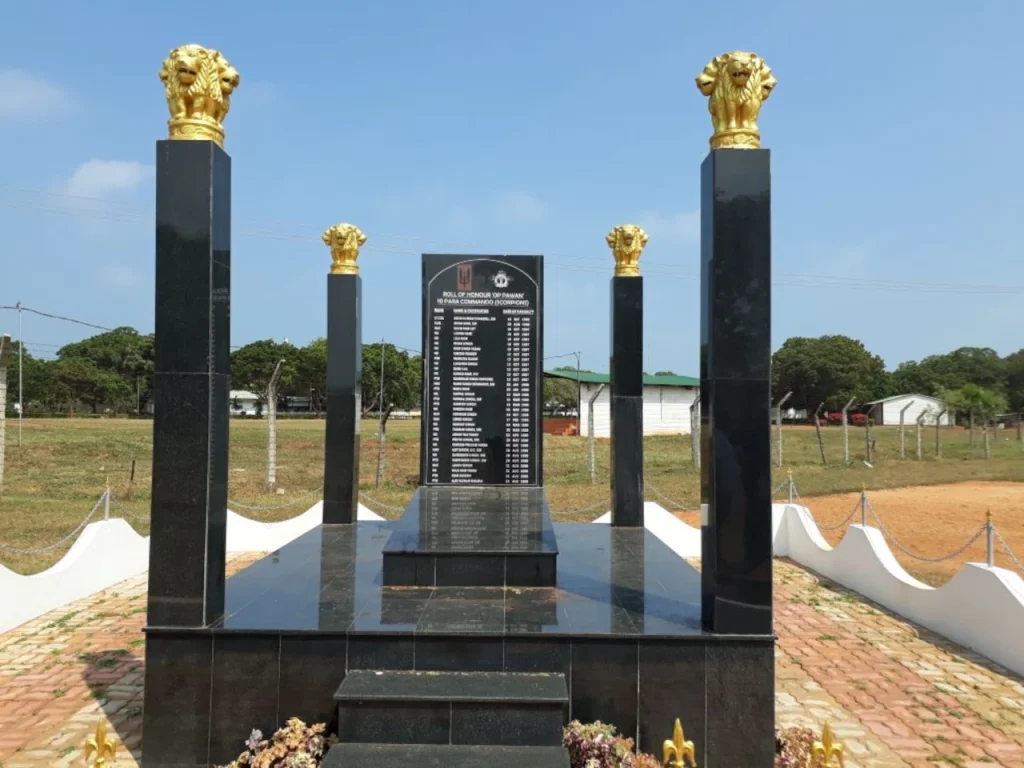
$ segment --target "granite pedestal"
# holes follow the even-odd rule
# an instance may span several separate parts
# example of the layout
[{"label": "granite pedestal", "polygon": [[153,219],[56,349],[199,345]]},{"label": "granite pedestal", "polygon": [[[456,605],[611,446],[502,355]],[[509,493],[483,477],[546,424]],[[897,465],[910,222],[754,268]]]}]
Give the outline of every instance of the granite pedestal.
[{"label": "granite pedestal", "polygon": [[156,265],[153,457],[148,614],[151,623],[167,626],[203,626],[219,618],[223,610],[225,573],[230,353],[230,240],[231,158],[212,141],[162,141],[157,142],[156,181]]},{"label": "granite pedestal", "polygon": [[[771,211],[769,150],[712,150],[702,165],[701,242],[701,490],[703,513],[702,540],[702,620],[705,630],[721,635],[762,636],[772,632],[772,529],[770,431],[771,291]],[[772,766],[774,758],[774,713],[772,698],[746,722],[744,766]],[[756,682],[758,695],[773,691],[770,670],[767,679]]]},{"label": "granite pedestal", "polygon": [[643,277],[614,276],[611,282],[610,433],[611,495],[611,524],[618,526],[643,527],[644,521],[643,373]]},{"label": "granite pedestal", "polygon": [[331,274],[327,276],[328,288],[327,308],[328,320],[327,347],[327,398],[325,436],[323,522],[327,524],[344,524],[356,521],[358,506],[358,480],[360,444],[362,362],[361,325],[361,277],[357,274]]},{"label": "granite pedestal", "polygon": [[471,586],[550,587],[555,585],[557,548],[544,488],[492,487],[448,487],[419,487],[383,551],[383,583],[387,586]]},{"label": "granite pedestal", "polygon": [[[549,740],[552,681],[532,693],[526,673],[563,677],[568,707],[562,717],[612,722],[647,751],[657,752],[681,717],[702,766],[748,765],[745,735],[736,725],[758,720],[773,707],[773,638],[770,634],[739,637],[705,632],[700,620],[700,574],[647,530],[570,522],[552,526],[558,547],[557,587],[389,587],[382,585],[382,553],[397,524],[362,522],[351,525],[318,527],[227,580],[226,616],[207,627],[189,629],[153,626],[147,627],[147,730],[145,746],[147,767],[213,764],[234,758],[252,727],[270,732],[289,717],[354,729],[367,743],[349,745],[328,765],[348,765],[374,751],[400,749],[389,730],[387,748],[368,743],[374,738],[356,707],[346,724],[339,723],[339,708],[371,701],[420,735],[435,732],[440,701],[459,688],[454,677],[468,673],[503,674],[485,697],[488,711],[505,713],[522,733],[547,734],[526,741]],[[364,672],[431,672],[433,691],[417,700],[408,693],[421,683]],[[357,671],[358,693],[346,696],[343,683]],[[464,758],[466,749],[434,744],[443,754]]]}]

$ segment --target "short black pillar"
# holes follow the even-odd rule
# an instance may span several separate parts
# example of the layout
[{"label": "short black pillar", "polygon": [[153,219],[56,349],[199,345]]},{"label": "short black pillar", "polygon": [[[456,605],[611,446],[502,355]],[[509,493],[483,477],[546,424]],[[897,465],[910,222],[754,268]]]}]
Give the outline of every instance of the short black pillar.
[{"label": "short black pillar", "polygon": [[770,433],[770,360],[771,282],[770,154],[768,149],[723,149],[711,151],[702,165],[701,230],[701,393],[702,611],[705,630],[721,634],[771,634],[772,628],[772,531]]},{"label": "short black pillar", "polygon": [[156,258],[154,410],[148,608],[149,626],[202,627],[220,618],[224,611],[230,372],[229,343],[231,158],[212,141],[162,141],[157,142],[156,183]]},{"label": "short black pillar", "polygon": [[358,506],[362,362],[361,325],[361,277],[357,274],[328,274],[327,384],[323,524],[348,524],[356,521]]},{"label": "short black pillar", "polygon": [[617,526],[644,527],[643,382],[643,282],[640,276],[614,276],[611,281],[611,347],[610,370],[611,389],[610,400],[611,524]]}]

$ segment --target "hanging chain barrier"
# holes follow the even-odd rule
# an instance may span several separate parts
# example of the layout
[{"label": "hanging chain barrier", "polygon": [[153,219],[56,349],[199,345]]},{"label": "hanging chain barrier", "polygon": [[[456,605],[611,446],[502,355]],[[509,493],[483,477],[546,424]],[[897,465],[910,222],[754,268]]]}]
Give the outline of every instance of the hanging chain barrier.
[{"label": "hanging chain barrier", "polygon": [[61,547],[78,535],[99,511],[103,506],[105,513],[109,513],[109,506],[103,503],[109,499],[109,490],[105,490],[95,504],[92,510],[78,526],[71,532],[60,540],[52,544],[36,548],[23,549],[0,543],[0,550],[21,555],[30,555],[41,554]]},{"label": "hanging chain barrier", "polygon": [[[814,519],[813,514],[811,514],[812,519],[820,531],[830,532],[847,526],[854,517],[861,509],[861,502],[859,498],[848,515],[843,520],[837,524],[831,525],[825,525]],[[809,508],[807,513],[810,513]]]},{"label": "hanging chain barrier", "polygon": [[385,503],[373,498],[366,493],[360,492],[359,494],[359,498],[370,503],[370,505],[379,507],[386,510],[393,511],[403,511],[406,506],[398,506]]},{"label": "hanging chain barrier", "polygon": [[228,502],[229,507],[248,510],[261,511],[268,511],[288,508],[307,501],[316,496],[323,490],[323,485],[312,491],[305,493],[298,497],[294,498],[288,502],[278,505],[271,505],[267,506],[257,505],[249,505],[229,499]]},{"label": "hanging chain barrier", "polygon": [[149,514],[137,514],[124,507],[116,497],[111,496],[113,503],[111,508],[117,512],[121,516],[143,522],[149,523],[151,519]]},{"label": "hanging chain barrier", "polygon": [[910,550],[898,541],[886,527],[879,517],[870,500],[866,499],[868,510],[877,523],[884,536],[902,552],[909,557],[923,562],[936,563],[952,559],[962,554],[982,536],[986,533],[989,527],[988,523],[981,525],[966,543],[948,554],[938,557],[925,557]]},{"label": "hanging chain barrier", "polygon": [[679,511],[699,511],[699,507],[691,507],[683,503],[673,499],[665,495],[645,480],[645,488],[653,494],[658,499],[668,504],[672,507]]},{"label": "hanging chain barrier", "polygon": [[580,514],[593,511],[597,509],[603,509],[607,511],[611,508],[610,500],[606,499],[584,508],[573,510],[551,510],[551,515],[565,515]]},{"label": "hanging chain barrier", "polygon": [[993,524],[992,529],[1006,553],[1011,560],[1020,571],[1024,574],[1024,563],[1014,554],[1009,545],[997,528]]}]

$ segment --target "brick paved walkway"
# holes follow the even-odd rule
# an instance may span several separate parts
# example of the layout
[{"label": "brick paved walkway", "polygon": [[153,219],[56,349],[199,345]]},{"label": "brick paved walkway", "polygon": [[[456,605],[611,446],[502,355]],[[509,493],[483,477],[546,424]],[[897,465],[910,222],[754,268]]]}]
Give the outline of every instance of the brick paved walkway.
[{"label": "brick paved walkway", "polygon": [[[1020,678],[989,661],[859,599],[855,593],[819,580],[817,576],[787,561],[776,561],[776,629],[779,640],[777,656],[779,713],[780,722],[787,718],[789,673],[793,672],[821,689],[845,716],[833,720],[851,752],[863,755],[882,745],[889,753],[863,758],[863,765],[908,765],[913,767],[953,765],[977,768],[999,765],[1009,768],[1024,768],[1024,687]],[[842,735],[849,728],[876,737],[861,743],[861,736]],[[903,762],[889,762],[894,752]]]},{"label": "brick paved walkway", "polygon": [[[849,768],[877,768],[955,765],[970,768],[1024,768],[1024,686],[1019,679],[983,659],[892,616],[788,562],[776,561],[776,628],[779,639],[776,661],[777,722],[781,725],[806,725],[819,729],[828,718],[847,749]],[[116,767],[136,766],[141,742],[145,593],[144,575],[0,635],[0,768],[47,768],[84,765],[81,748],[102,713],[119,745]],[[259,556],[247,555],[233,558],[228,568],[233,573]]]}]

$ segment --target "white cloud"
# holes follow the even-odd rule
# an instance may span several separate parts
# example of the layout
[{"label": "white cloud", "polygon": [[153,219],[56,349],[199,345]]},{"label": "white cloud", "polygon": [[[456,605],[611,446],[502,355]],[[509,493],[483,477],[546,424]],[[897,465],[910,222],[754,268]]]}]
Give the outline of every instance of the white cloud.
[{"label": "white cloud", "polygon": [[102,267],[101,274],[101,283],[115,288],[124,289],[134,288],[139,284],[140,280],[139,274],[131,268],[120,264],[107,264]]},{"label": "white cloud", "polygon": [[668,214],[657,211],[648,211],[638,214],[634,221],[646,230],[653,243],[695,243],[699,241],[700,231],[700,209],[692,211]]},{"label": "white cloud", "polygon": [[91,159],[78,167],[65,186],[65,192],[69,195],[102,198],[114,192],[128,192],[133,191],[154,172],[152,167],[133,161]]},{"label": "white cloud", "polygon": [[25,120],[39,118],[61,113],[70,105],[70,98],[63,88],[49,82],[44,77],[16,69],[0,69],[0,120]]},{"label": "white cloud", "polygon": [[495,206],[495,211],[499,217],[515,221],[534,221],[543,217],[546,212],[546,206],[540,201],[526,192],[511,190],[499,193]]}]

